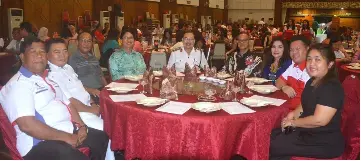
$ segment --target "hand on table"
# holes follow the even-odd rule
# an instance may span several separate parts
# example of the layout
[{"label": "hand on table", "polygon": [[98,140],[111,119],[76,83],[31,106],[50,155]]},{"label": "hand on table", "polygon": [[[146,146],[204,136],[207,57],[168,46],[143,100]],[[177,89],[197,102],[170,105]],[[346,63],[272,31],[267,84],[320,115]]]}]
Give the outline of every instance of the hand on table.
[{"label": "hand on table", "polygon": [[289,86],[285,86],[281,88],[284,93],[287,94],[288,97],[290,98],[294,98],[297,94],[293,88]]},{"label": "hand on table", "polygon": [[100,95],[100,91],[97,89],[93,89],[89,90],[89,93],[95,96],[99,97]]}]

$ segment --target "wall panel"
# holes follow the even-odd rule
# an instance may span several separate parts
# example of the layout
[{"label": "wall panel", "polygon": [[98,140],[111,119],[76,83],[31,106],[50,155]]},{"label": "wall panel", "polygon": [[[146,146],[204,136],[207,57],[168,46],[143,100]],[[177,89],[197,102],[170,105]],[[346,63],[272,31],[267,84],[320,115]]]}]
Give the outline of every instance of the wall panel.
[{"label": "wall panel", "polygon": [[92,10],[92,0],[24,0],[24,20],[32,23],[35,27],[39,29],[43,26],[49,28],[49,36],[52,36],[52,32],[60,32],[62,27],[62,12],[66,10],[68,11],[70,16],[70,20],[76,20],[78,16],[81,16],[85,10]]}]

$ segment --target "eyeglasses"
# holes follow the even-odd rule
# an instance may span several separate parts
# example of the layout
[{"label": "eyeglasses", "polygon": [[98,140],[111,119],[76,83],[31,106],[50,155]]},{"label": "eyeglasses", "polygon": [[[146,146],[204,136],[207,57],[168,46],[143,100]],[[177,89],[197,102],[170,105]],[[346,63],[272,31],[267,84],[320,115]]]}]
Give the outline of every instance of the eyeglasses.
[{"label": "eyeglasses", "polygon": [[82,43],[92,43],[92,40],[90,39],[83,39],[79,41]]},{"label": "eyeglasses", "polygon": [[123,37],[123,39],[128,40],[134,40],[134,37]]},{"label": "eyeglasses", "polygon": [[235,40],[239,43],[245,43],[249,41],[249,39],[237,39]]},{"label": "eyeglasses", "polygon": [[183,38],[183,41],[195,41],[195,39],[189,38]]},{"label": "eyeglasses", "polygon": [[299,52],[300,50],[300,48],[298,47],[294,48],[292,48],[291,47],[290,52]]}]

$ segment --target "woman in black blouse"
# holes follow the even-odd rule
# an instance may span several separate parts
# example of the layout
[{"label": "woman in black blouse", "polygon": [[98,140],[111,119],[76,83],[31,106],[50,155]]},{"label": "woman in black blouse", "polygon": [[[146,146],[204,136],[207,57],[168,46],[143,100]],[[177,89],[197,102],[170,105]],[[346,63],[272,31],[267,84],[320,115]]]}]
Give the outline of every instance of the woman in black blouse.
[{"label": "woman in black blouse", "polygon": [[306,84],[301,99],[301,105],[293,111],[288,114],[283,120],[281,124],[282,129],[274,129],[271,134],[270,159],[280,159],[287,160],[294,156],[317,158],[334,158],[340,156],[344,150],[344,139],[342,135],[340,126],[341,120],[341,112],[343,107],[344,93],[342,86],[337,77],[335,65],[335,56],[330,48],[318,44],[308,50],[306,69],[311,78]]}]

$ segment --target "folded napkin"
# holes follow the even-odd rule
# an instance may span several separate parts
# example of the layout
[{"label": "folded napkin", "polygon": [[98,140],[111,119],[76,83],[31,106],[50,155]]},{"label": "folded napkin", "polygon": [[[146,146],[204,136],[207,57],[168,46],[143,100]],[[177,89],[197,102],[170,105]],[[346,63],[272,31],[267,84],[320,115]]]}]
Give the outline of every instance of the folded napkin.
[{"label": "folded napkin", "polygon": [[194,64],[193,68],[190,67],[188,63],[186,63],[185,66],[185,76],[184,80],[191,81],[197,80],[197,68]]},{"label": "folded napkin", "polygon": [[221,102],[223,103],[219,103],[219,104],[223,110],[232,115],[235,114],[252,113],[256,112],[255,111],[237,102]]},{"label": "folded napkin", "polygon": [[127,95],[110,95],[109,97],[115,102],[123,102],[136,101],[138,99],[143,99],[147,97],[143,94],[129,94]]},{"label": "folded napkin", "polygon": [[156,109],[156,111],[159,111],[169,113],[181,115],[188,111],[191,107],[191,103],[175,102],[171,101],[166,104]]},{"label": "folded napkin", "polygon": [[166,99],[173,99],[178,100],[178,96],[175,86],[176,88],[176,85],[172,85],[172,84],[167,78],[163,80],[162,83],[160,91],[160,97]]}]

